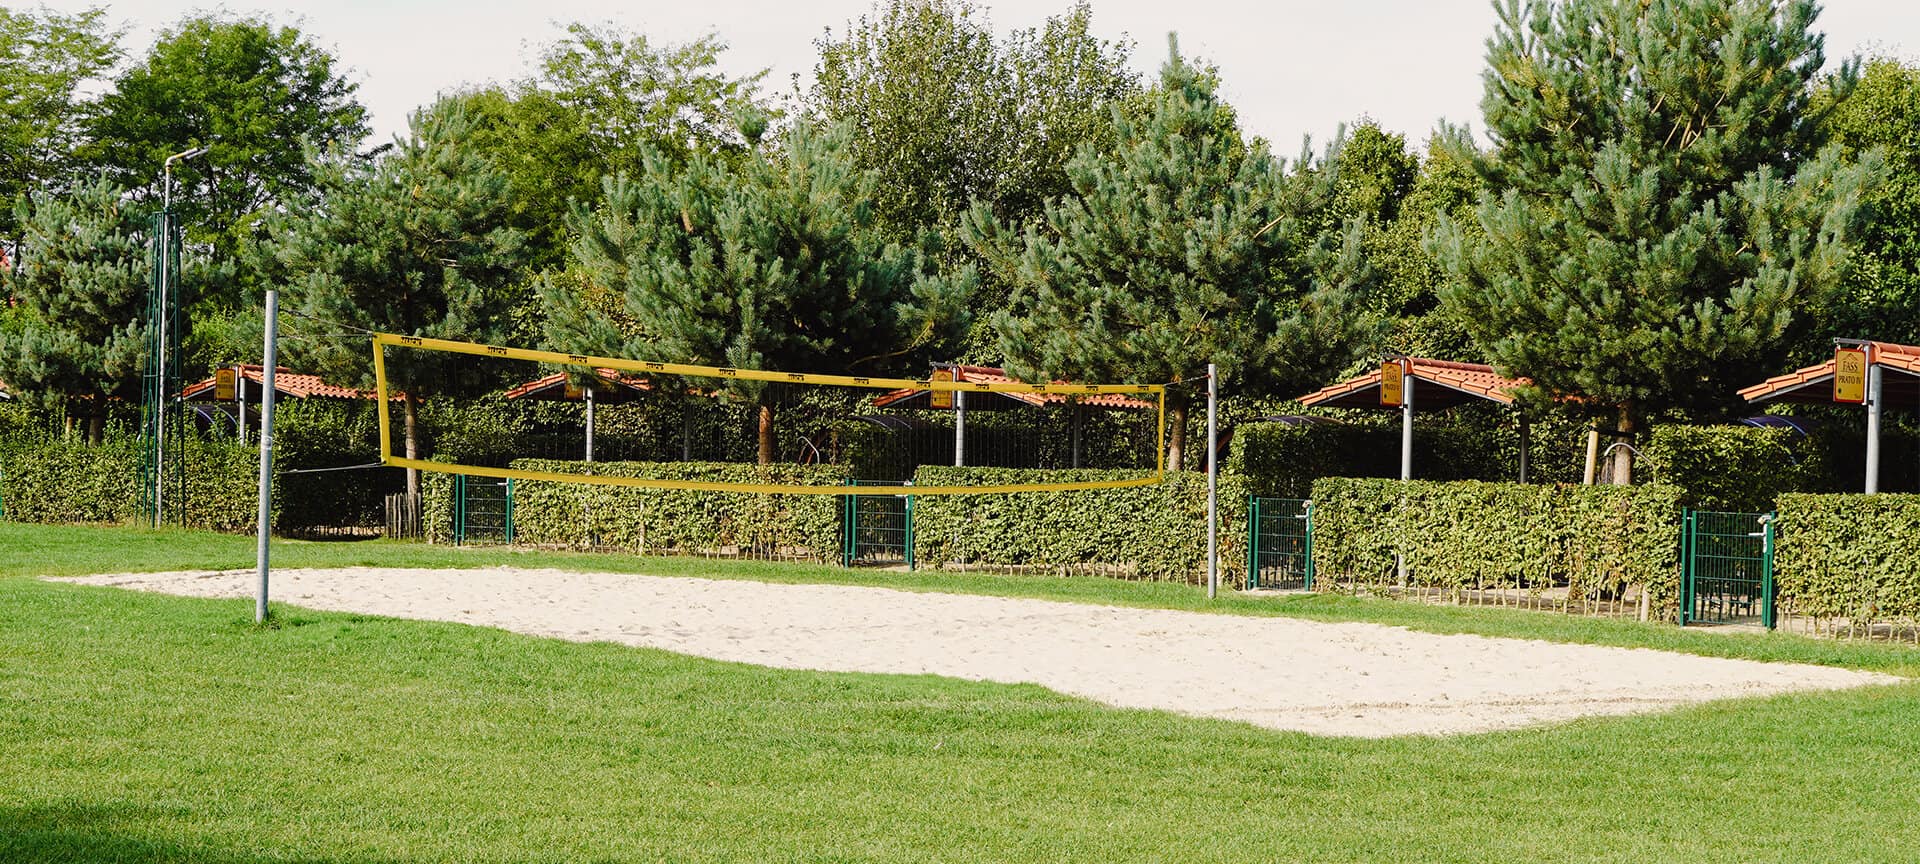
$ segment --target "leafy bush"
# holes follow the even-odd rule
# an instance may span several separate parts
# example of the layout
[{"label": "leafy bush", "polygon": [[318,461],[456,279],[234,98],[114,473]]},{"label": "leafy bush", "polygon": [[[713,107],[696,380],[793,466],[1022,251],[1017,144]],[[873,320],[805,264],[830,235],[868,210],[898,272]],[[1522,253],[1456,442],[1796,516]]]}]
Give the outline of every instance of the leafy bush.
[{"label": "leafy bush", "polygon": [[[840,558],[841,502],[840,496],[763,494],[653,489],[551,481],[515,480],[513,513],[515,542],[546,547],[619,549],[645,554],[747,554],[835,561]],[[587,463],[568,461],[523,459],[511,463],[516,469],[559,473],[745,483],[844,486],[848,475],[840,467],[779,464],[765,467],[738,463]],[[424,527],[430,540],[443,543],[451,539],[453,523],[453,476],[431,473],[425,488]]]},{"label": "leafy bush", "polygon": [[[131,523],[147,518],[142,506],[141,456],[137,437],[115,435],[99,445],[90,445],[77,437],[56,437],[16,443],[0,451],[0,498],[7,520],[56,523]],[[186,465],[185,484],[178,502],[186,527],[225,531],[252,530],[257,516],[257,451],[229,441],[187,437],[181,444]]]},{"label": "leafy bush", "polygon": [[1641,453],[1642,465],[1651,481],[1681,489],[1681,501],[1686,506],[1710,510],[1756,512],[1772,511],[1776,498],[1785,491],[1829,491],[1833,479],[1822,449],[1788,429],[1745,426],[1689,426],[1669,424],[1656,427]]},{"label": "leafy bush", "polygon": [[1876,621],[1920,618],[1920,549],[1912,541],[1920,531],[1920,495],[1784,494],[1779,499],[1774,571],[1780,608],[1788,613],[1819,619],[1843,618],[1860,625]]},{"label": "leafy bush", "polygon": [[1444,482],[1325,478],[1314,483],[1314,550],[1317,573],[1331,582],[1353,585],[1396,584],[1395,552],[1403,553],[1413,586],[1458,595],[1469,590],[1517,589],[1538,592],[1565,587],[1569,598],[1603,599],[1621,596],[1633,587],[1646,592],[1654,616],[1671,620],[1677,611],[1679,491],[1667,486],[1573,486],[1464,481]]},{"label": "leafy bush", "polygon": [[[1195,472],[1171,474],[1163,484],[1133,488],[924,497],[914,500],[916,558],[921,564],[940,566],[951,563],[1007,565],[1098,565],[1141,579],[1199,581],[1206,575],[1205,475]],[[1053,470],[923,466],[915,472],[915,485],[973,485],[1101,481],[1140,477],[1141,471]],[[1247,494],[1239,478],[1222,473],[1219,491],[1222,584],[1236,584],[1244,574]]]}]

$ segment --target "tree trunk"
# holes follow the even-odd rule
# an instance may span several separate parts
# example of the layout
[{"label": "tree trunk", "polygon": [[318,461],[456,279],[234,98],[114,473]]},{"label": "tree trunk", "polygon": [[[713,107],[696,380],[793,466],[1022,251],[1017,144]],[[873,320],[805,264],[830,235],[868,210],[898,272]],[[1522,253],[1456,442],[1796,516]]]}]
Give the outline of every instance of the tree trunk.
[{"label": "tree trunk", "polygon": [[[405,458],[410,459],[418,459],[418,405],[417,398],[410,388],[403,396],[404,446]],[[411,498],[420,494],[420,473],[417,469],[409,467],[406,474],[406,492]]]},{"label": "tree trunk", "polygon": [[96,405],[88,420],[87,435],[87,440],[90,445],[99,446],[103,441],[103,428],[104,424],[103,407]]},{"label": "tree trunk", "polygon": [[1630,445],[1637,430],[1631,403],[1620,406],[1617,444],[1621,445],[1613,450],[1611,471],[1613,483],[1617,485],[1632,485],[1633,450]]},{"label": "tree trunk", "polygon": [[774,460],[775,450],[774,427],[774,411],[772,405],[765,403],[764,398],[758,409],[758,464],[763,466],[771,464]]},{"label": "tree trunk", "polygon": [[1167,470],[1177,472],[1184,469],[1184,449],[1186,438],[1186,426],[1188,407],[1184,402],[1168,405],[1169,423]]},{"label": "tree trunk", "polygon": [[1594,485],[1596,478],[1596,469],[1599,450],[1599,421],[1595,420],[1590,426],[1588,434],[1585,458],[1583,480],[1583,485]]}]

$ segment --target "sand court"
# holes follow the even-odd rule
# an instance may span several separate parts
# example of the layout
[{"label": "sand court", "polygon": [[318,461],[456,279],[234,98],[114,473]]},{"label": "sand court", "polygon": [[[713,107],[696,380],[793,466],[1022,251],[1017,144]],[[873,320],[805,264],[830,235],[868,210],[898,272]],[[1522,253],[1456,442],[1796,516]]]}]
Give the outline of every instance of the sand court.
[{"label": "sand court", "polygon": [[[1417,632],[1390,626],[1111,607],[1040,600],[913,592],[876,587],[784,584],[516,568],[452,570],[347,568],[274,571],[272,600],[307,608],[465,623],[575,641],[604,641],[779,668],[943,676],[1008,683],[1031,683],[1119,707],[1157,709],[1323,735],[1371,737],[1492,731],[1601,715],[1656,711],[1711,700],[1897,682],[1893,676],[1824,667],[1711,658],[1659,651]],[[249,571],[101,575],[65,581],[200,597],[250,598],[255,576]]]}]

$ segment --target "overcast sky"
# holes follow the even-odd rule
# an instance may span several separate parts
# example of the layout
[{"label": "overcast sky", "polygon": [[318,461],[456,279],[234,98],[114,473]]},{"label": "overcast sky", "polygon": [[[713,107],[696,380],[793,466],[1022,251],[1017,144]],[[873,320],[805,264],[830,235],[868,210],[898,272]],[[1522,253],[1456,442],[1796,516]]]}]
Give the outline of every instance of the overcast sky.
[{"label": "overcast sky", "polygon": [[[1367,115],[1418,145],[1441,119],[1478,127],[1484,43],[1496,16],[1485,0],[1093,0],[1093,23],[1098,35],[1135,41],[1135,66],[1151,74],[1165,57],[1167,32],[1178,32],[1183,52],[1215,62],[1223,73],[1225,92],[1251,131],[1269,138],[1283,154],[1296,153],[1302,134],[1324,144],[1338,125]],[[158,30],[193,10],[216,9],[267,16],[297,26],[333,51],[356,82],[380,141],[403,129],[407,114],[445,89],[524,76],[539,45],[554,39],[568,21],[615,22],[653,39],[681,42],[715,31],[729,46],[721,65],[735,75],[768,68],[767,89],[784,93],[809,80],[815,57],[813,40],[829,29],[839,32],[873,6],[870,0],[671,0],[277,0],[215,4],[191,0],[124,0],[108,4],[110,16],[129,29],[125,45],[135,58],[145,53]],[[1830,0],[1817,26],[1828,35],[1829,58],[1858,53],[1920,58],[1920,0]],[[1000,31],[1035,25],[1066,8],[1067,0],[980,2]],[[46,0],[48,7],[72,11],[102,3]]]}]

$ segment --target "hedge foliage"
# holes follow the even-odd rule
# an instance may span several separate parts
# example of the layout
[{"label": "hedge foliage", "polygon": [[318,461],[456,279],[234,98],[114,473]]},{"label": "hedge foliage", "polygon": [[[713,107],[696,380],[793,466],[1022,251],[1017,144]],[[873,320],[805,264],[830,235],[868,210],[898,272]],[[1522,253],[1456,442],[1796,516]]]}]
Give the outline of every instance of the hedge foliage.
[{"label": "hedge foliage", "polygon": [[[1400,469],[1401,427],[1383,415],[1365,418],[1365,422],[1300,424],[1253,422],[1235,426],[1223,469],[1245,477],[1249,491],[1262,497],[1309,498],[1313,481],[1325,477],[1398,478]],[[1462,408],[1440,414],[1422,414],[1417,418],[1414,440],[1414,477],[1424,480],[1470,480],[1503,481],[1517,477],[1521,437],[1512,411]],[[1582,466],[1584,433],[1564,417],[1535,421],[1529,436],[1529,477],[1534,483],[1577,480]]]},{"label": "hedge foliage", "polygon": [[[16,442],[0,451],[0,504],[11,521],[58,523],[133,523],[144,519],[139,443],[133,436],[111,436],[101,444],[89,444],[76,435]],[[252,530],[257,518],[258,451],[227,440],[188,437],[181,444],[187,464],[179,511],[187,527],[224,531]]]},{"label": "hedge foliage", "polygon": [[1832,491],[1832,471],[1823,448],[1790,430],[1739,425],[1702,427],[1670,424],[1656,427],[1641,451],[1641,467],[1649,481],[1679,488],[1683,504],[1698,509],[1760,513],[1774,509],[1775,500],[1784,492]]},{"label": "hedge foliage", "polygon": [[[1162,484],[1121,489],[923,497],[915,499],[915,554],[921,566],[967,564],[1056,566],[1091,565],[1143,580],[1199,581],[1205,578],[1206,476],[1197,472],[1172,473]],[[914,485],[982,485],[1012,483],[1082,482],[1136,478],[1142,472],[1087,469],[1051,470],[923,466],[915,472]],[[1222,584],[1236,584],[1244,578],[1247,493],[1239,478],[1222,473],[1219,489]]]},{"label": "hedge foliage", "polygon": [[1415,585],[1452,593],[1488,589],[1544,590],[1565,587],[1570,598],[1618,596],[1631,586],[1647,591],[1654,616],[1671,620],[1677,611],[1679,490],[1666,486],[1591,486],[1325,478],[1313,484],[1316,571],[1324,578],[1354,584],[1390,584],[1396,579],[1395,552],[1403,552]]},{"label": "hedge foliage", "polygon": [[[760,494],[649,489],[552,481],[515,480],[513,508],[515,542],[537,546],[580,549],[609,548],[644,554],[750,554],[760,557],[796,557],[828,562],[840,559],[840,496]],[[839,467],[780,464],[764,467],[741,463],[647,462],[586,463],[574,461],[522,459],[511,463],[517,469],[559,473],[727,482],[843,486],[848,473]],[[438,474],[422,489],[426,499],[423,526],[432,540],[443,542],[452,539],[452,475]]]},{"label": "hedge foliage", "polygon": [[1854,624],[1920,617],[1920,547],[1914,540],[1920,533],[1920,494],[1789,494],[1780,496],[1775,553],[1775,578],[1780,608],[1790,614],[1820,619],[1843,618]]}]

